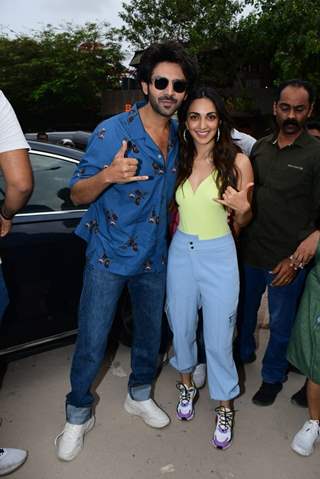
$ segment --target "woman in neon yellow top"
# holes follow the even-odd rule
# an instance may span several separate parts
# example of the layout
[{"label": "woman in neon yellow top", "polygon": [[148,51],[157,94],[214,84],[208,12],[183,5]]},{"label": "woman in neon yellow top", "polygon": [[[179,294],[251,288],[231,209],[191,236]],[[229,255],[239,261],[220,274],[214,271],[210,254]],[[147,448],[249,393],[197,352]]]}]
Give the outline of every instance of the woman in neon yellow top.
[{"label": "woman in neon yellow top", "polygon": [[174,355],[170,363],[180,372],[180,381],[177,385],[179,396],[177,407],[177,417],[181,420],[191,420],[194,415],[194,404],[198,393],[192,381],[192,373],[197,361],[196,331],[199,306],[203,308],[204,338],[206,351],[209,389],[211,398],[220,401],[217,412],[215,429],[211,443],[220,450],[231,446],[234,414],[233,399],[239,394],[238,377],[232,354],[232,344],[239,290],[239,279],[236,250],[229,222],[237,229],[251,221],[250,195],[253,184],[253,173],[249,160],[231,140],[231,123],[221,98],[213,89],[202,87],[189,95],[179,112],[180,134],[180,156],[175,200],[179,211],[180,221],[169,250],[167,286],[167,303],[169,323],[173,332]]}]

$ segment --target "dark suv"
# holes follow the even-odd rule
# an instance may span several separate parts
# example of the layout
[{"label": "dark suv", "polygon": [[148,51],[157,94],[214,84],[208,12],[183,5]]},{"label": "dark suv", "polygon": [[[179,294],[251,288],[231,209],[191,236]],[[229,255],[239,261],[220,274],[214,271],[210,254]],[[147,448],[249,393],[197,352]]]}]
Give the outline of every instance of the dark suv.
[{"label": "dark suv", "polygon": [[[27,205],[14,217],[12,230],[8,236],[0,240],[0,255],[10,300],[9,305],[4,315],[0,333],[0,357],[12,357],[33,352],[35,347],[43,349],[59,342],[65,342],[67,338],[74,339],[77,331],[77,310],[82,284],[82,274],[85,257],[85,243],[74,234],[74,230],[86,210],[86,206],[74,206],[70,199],[68,183],[84,152],[51,144],[29,141],[31,149],[29,153],[34,175],[35,184],[33,193]],[[118,319],[115,323],[113,336],[125,338],[124,323],[130,335],[130,312],[128,296],[125,292],[119,304]],[[4,196],[4,179],[0,172],[0,203]]]}]

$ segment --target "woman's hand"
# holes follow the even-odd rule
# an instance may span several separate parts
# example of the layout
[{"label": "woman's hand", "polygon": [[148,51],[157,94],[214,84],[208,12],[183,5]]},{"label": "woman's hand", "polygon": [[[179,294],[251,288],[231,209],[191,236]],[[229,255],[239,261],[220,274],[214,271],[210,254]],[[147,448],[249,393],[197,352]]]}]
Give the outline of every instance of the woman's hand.
[{"label": "woman's hand", "polygon": [[242,191],[238,191],[229,185],[222,195],[222,199],[215,199],[215,201],[240,214],[243,215],[250,210],[251,206],[248,197],[249,193],[254,186],[254,182],[249,182]]}]

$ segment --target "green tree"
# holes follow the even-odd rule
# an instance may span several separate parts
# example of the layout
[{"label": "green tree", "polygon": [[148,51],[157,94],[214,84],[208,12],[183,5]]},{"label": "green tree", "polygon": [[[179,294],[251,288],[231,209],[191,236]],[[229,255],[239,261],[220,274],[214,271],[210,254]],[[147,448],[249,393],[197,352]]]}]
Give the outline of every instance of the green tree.
[{"label": "green tree", "polygon": [[[212,83],[217,86],[231,86],[237,79],[241,84],[240,66],[246,64],[261,65],[265,83],[271,86],[284,79],[299,77],[308,79],[320,88],[320,3],[313,0],[246,0],[240,1],[222,0],[129,0],[122,3],[121,17],[125,24],[121,33],[135,48],[142,49],[152,42],[172,38],[182,41],[190,51],[198,56],[203,81]],[[249,11],[243,7],[252,7]]]},{"label": "green tree", "polygon": [[119,14],[124,22],[124,26],[120,32],[120,37],[124,38],[137,49],[143,49],[151,43],[168,39],[175,39],[184,43],[190,52],[198,56],[203,80],[210,80],[217,84],[224,84],[232,82],[237,66],[237,59],[234,48],[236,41],[238,19],[244,7],[243,2],[230,0],[132,0],[122,3],[123,10]]},{"label": "green tree", "polygon": [[0,36],[0,87],[11,100],[25,129],[70,128],[84,125],[88,127],[95,125],[100,109],[100,97],[103,89],[119,87],[121,76],[125,70],[122,64],[123,57],[119,43],[115,43],[113,39],[113,33],[108,24],[87,23],[82,27],[76,27],[69,23],[56,29],[49,24],[43,31],[35,32],[31,35],[20,35],[15,38],[11,39],[4,35]]},{"label": "green tree", "polygon": [[320,88],[320,3],[313,0],[248,0],[245,2],[253,7],[253,11],[241,21],[240,28],[242,34],[241,41],[242,49],[248,61],[255,62],[268,62],[271,72],[271,78],[274,83],[291,78],[302,78],[310,80]]}]

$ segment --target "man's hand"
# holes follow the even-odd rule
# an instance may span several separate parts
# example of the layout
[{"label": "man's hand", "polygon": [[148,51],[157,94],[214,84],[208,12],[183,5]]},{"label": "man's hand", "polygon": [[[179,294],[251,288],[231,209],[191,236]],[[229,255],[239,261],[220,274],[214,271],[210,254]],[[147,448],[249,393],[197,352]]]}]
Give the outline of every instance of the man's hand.
[{"label": "man's hand", "polygon": [[271,284],[271,286],[285,286],[291,283],[294,279],[296,277],[297,271],[292,265],[290,258],[286,258],[281,261],[278,264],[272,271],[273,274],[276,275]]},{"label": "man's hand", "polygon": [[0,237],[4,237],[5,236],[10,232],[12,224],[12,220],[8,220],[2,217],[1,213],[0,212]]},{"label": "man's hand", "polygon": [[295,251],[290,257],[291,263],[294,269],[302,268],[309,263],[314,256],[316,252],[320,236],[320,231],[317,230],[310,234],[306,239],[301,242]]},{"label": "man's hand", "polygon": [[131,158],[126,158],[125,153],[127,149],[127,141],[123,141],[121,147],[115,156],[111,164],[106,169],[105,177],[109,183],[126,183],[136,181],[144,181],[150,178],[147,176],[136,176],[136,172],[139,164],[138,160]]}]

